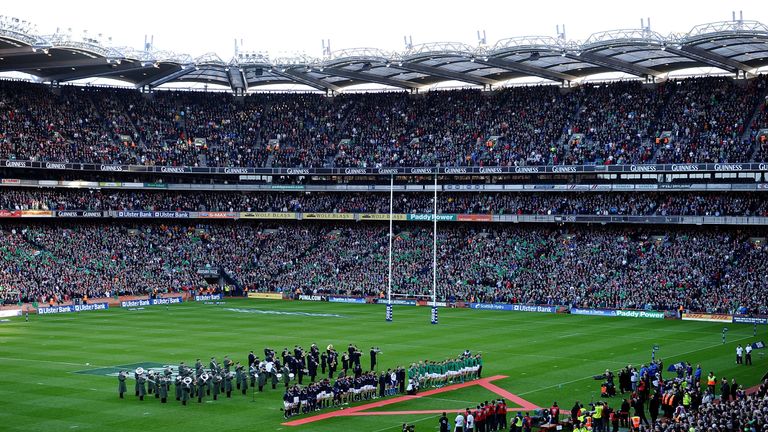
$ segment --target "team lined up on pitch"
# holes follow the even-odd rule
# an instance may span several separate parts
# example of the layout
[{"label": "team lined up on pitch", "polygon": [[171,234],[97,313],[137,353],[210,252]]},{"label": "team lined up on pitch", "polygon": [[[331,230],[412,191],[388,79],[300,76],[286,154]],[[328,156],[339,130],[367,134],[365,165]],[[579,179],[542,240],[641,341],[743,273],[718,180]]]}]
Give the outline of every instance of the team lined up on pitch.
[{"label": "team lined up on pitch", "polygon": [[330,379],[325,379],[318,383],[313,383],[308,386],[295,385],[286,389],[283,399],[285,417],[312,412],[325,408],[347,405],[351,402],[370,400],[406,393],[413,396],[422,388],[436,387],[480,378],[482,371],[482,354],[472,355],[468,350],[457,357],[441,361],[421,361],[410,366],[406,372],[403,368],[389,369],[378,374],[375,371],[375,362],[372,362],[372,371],[364,373],[356,366],[354,375],[347,377],[344,370],[331,386]]}]

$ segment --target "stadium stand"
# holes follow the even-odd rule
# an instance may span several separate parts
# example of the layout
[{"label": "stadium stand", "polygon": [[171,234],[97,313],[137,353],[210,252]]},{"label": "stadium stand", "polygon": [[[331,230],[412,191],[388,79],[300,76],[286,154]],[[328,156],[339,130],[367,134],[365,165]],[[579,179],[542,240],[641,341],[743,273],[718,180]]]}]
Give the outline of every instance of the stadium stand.
[{"label": "stadium stand", "polygon": [[[126,90],[64,87],[55,92],[43,85],[0,81],[4,131],[0,145],[0,158],[4,159],[146,165],[191,166],[281,167],[482,166],[644,163],[747,162],[753,153],[754,141],[749,134],[765,122],[758,114],[751,128],[747,127],[766,94],[765,76],[741,84],[724,77],[691,78],[647,88],[637,82],[591,85],[573,91],[550,86],[505,89],[489,93],[472,90],[432,92],[418,96],[396,93],[345,95],[330,99],[317,94],[252,95],[236,100],[233,95],[159,91],[149,96]],[[756,154],[756,160],[763,159],[762,144]],[[669,142],[658,138],[671,131]],[[583,133],[583,141],[572,137]]]},{"label": "stadium stand", "polygon": [[653,146],[650,139],[653,123],[666,101],[666,93],[667,85],[661,85],[654,89],[644,88],[638,81],[599,86],[592,85],[586,86],[581,90],[583,103],[570,128],[570,134],[583,133],[585,137],[584,141],[569,142],[567,164],[583,164],[587,163],[608,164],[645,163],[653,158],[652,150]]},{"label": "stadium stand", "polygon": [[[117,190],[64,190],[0,189],[0,210],[85,210],[102,211],[109,210],[271,212],[373,213],[389,214],[389,195],[381,193],[336,193],[316,192],[312,193],[210,192],[125,191]],[[458,192],[444,195],[438,205],[438,212],[458,214],[591,215],[734,216],[768,216],[768,202],[757,194],[736,192],[728,194],[683,192],[633,194],[629,193],[504,193]],[[395,213],[429,214],[432,210],[432,195],[423,193],[395,194],[393,209]]]},{"label": "stadium stand", "polygon": [[[3,283],[19,287],[23,301],[45,301],[86,295],[161,292],[207,286],[196,270],[203,267],[221,268],[245,290],[381,297],[386,278],[387,228],[379,224],[275,223],[219,223],[188,225],[155,223],[107,224],[93,222],[67,226],[56,224],[6,224],[2,227]],[[726,312],[738,309],[761,314],[767,313],[761,293],[767,268],[766,249],[749,240],[757,234],[750,230],[605,227],[573,229],[564,227],[477,225],[452,225],[438,232],[438,298],[442,301],[466,301],[673,310],[681,306],[695,311]],[[426,297],[431,289],[431,228],[410,224],[395,226],[393,284],[400,293]],[[5,302],[19,301],[11,295]]]},{"label": "stadium stand", "polygon": [[672,131],[672,142],[663,145],[658,149],[657,158],[658,162],[676,162],[683,163],[706,162],[745,162],[749,160],[752,146],[750,140],[744,137],[750,119],[765,89],[764,77],[750,82],[741,88],[732,80],[720,77],[714,77],[703,79],[688,79],[677,82],[664,111],[657,121],[657,137],[664,131]]}]

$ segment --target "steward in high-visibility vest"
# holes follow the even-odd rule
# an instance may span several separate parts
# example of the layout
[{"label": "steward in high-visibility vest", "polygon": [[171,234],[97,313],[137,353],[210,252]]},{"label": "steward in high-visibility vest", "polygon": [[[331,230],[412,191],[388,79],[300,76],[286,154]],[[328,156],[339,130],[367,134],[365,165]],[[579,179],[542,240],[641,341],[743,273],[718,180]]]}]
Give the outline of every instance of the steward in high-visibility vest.
[{"label": "steward in high-visibility vest", "polygon": [[707,386],[708,386],[710,390],[714,392],[716,383],[716,376],[712,373],[714,372],[710,372],[707,378]]},{"label": "steward in high-visibility vest", "polygon": [[662,397],[662,407],[665,417],[670,417],[673,411],[674,395],[673,393],[665,393]]},{"label": "steward in high-visibility vest", "polygon": [[637,430],[638,429],[640,428],[640,417],[638,416],[633,416],[632,418],[631,416],[632,424],[633,428]]},{"label": "steward in high-visibility vest", "polygon": [[602,404],[599,404],[595,406],[595,410],[592,417],[596,420],[598,420],[602,419],[603,408]]},{"label": "steward in high-visibility vest", "polygon": [[686,392],[683,396],[682,405],[688,410],[692,401],[692,396],[691,398],[690,392]]}]

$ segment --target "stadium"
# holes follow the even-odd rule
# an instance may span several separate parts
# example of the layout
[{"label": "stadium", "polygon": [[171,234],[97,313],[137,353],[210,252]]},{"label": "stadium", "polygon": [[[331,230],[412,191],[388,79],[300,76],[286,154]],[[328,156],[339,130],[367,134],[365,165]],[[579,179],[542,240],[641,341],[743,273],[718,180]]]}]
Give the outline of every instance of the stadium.
[{"label": "stadium", "polygon": [[768,323],[768,57],[768,25],[734,12],[731,19],[658,32],[646,17],[639,28],[595,31],[576,41],[559,25],[555,36],[516,36],[490,41],[478,30],[478,44],[404,41],[404,48],[332,48],[324,39],[320,56],[247,51],[238,41],[230,61],[212,53],[196,56],[155,48],[150,37],[141,49],[115,46],[98,37],[61,30],[47,35],[19,18],[0,18],[0,431],[247,429],[295,431],[387,431],[768,432],[768,363],[764,357]]}]

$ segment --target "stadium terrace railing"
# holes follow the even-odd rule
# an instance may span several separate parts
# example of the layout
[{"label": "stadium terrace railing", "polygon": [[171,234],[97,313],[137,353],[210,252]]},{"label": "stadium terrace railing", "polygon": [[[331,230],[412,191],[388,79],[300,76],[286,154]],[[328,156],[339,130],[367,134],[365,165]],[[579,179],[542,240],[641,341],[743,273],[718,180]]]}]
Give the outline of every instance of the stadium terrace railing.
[{"label": "stadium terrace railing", "polygon": [[185,174],[275,175],[284,176],[329,175],[430,175],[434,174],[453,175],[543,174],[618,173],[676,173],[768,171],[768,163],[723,163],[689,164],[577,165],[527,166],[481,167],[477,166],[457,167],[392,167],[370,168],[261,168],[239,167],[205,167],[122,165],[82,163],[25,161],[21,160],[0,160],[0,167],[26,169],[73,170],[77,171],[150,173]]},{"label": "stadium terrace railing", "polygon": [[[145,211],[137,210],[103,211],[70,210],[60,211],[36,210],[0,210],[0,219],[33,218],[146,219],[197,219],[244,220],[248,219],[259,220],[322,220],[345,221],[380,221],[389,220],[389,214],[383,213],[306,213],[284,212],[230,212],[220,211],[202,212],[180,211]],[[532,223],[580,223],[621,224],[667,224],[690,225],[768,225],[768,217],[712,216],[631,216],[609,215],[502,215],[480,214],[457,214],[444,213],[436,215],[439,222]],[[393,220],[399,221],[422,222],[435,220],[433,214],[393,214]]]},{"label": "stadium terrace railing", "polygon": [[[0,187],[91,189],[163,190],[172,191],[222,191],[323,192],[389,192],[390,185],[376,184],[366,185],[332,184],[287,185],[279,184],[212,184],[117,182],[74,181],[58,180],[38,180],[3,178],[0,181]],[[525,192],[529,193],[546,192],[619,192],[688,191],[719,192],[738,191],[742,192],[753,191],[768,191],[768,183],[676,183],[646,184],[490,184],[448,184],[438,185],[438,190],[449,193],[454,192]],[[417,193],[434,191],[432,185],[392,185],[392,189],[398,192]]]}]

